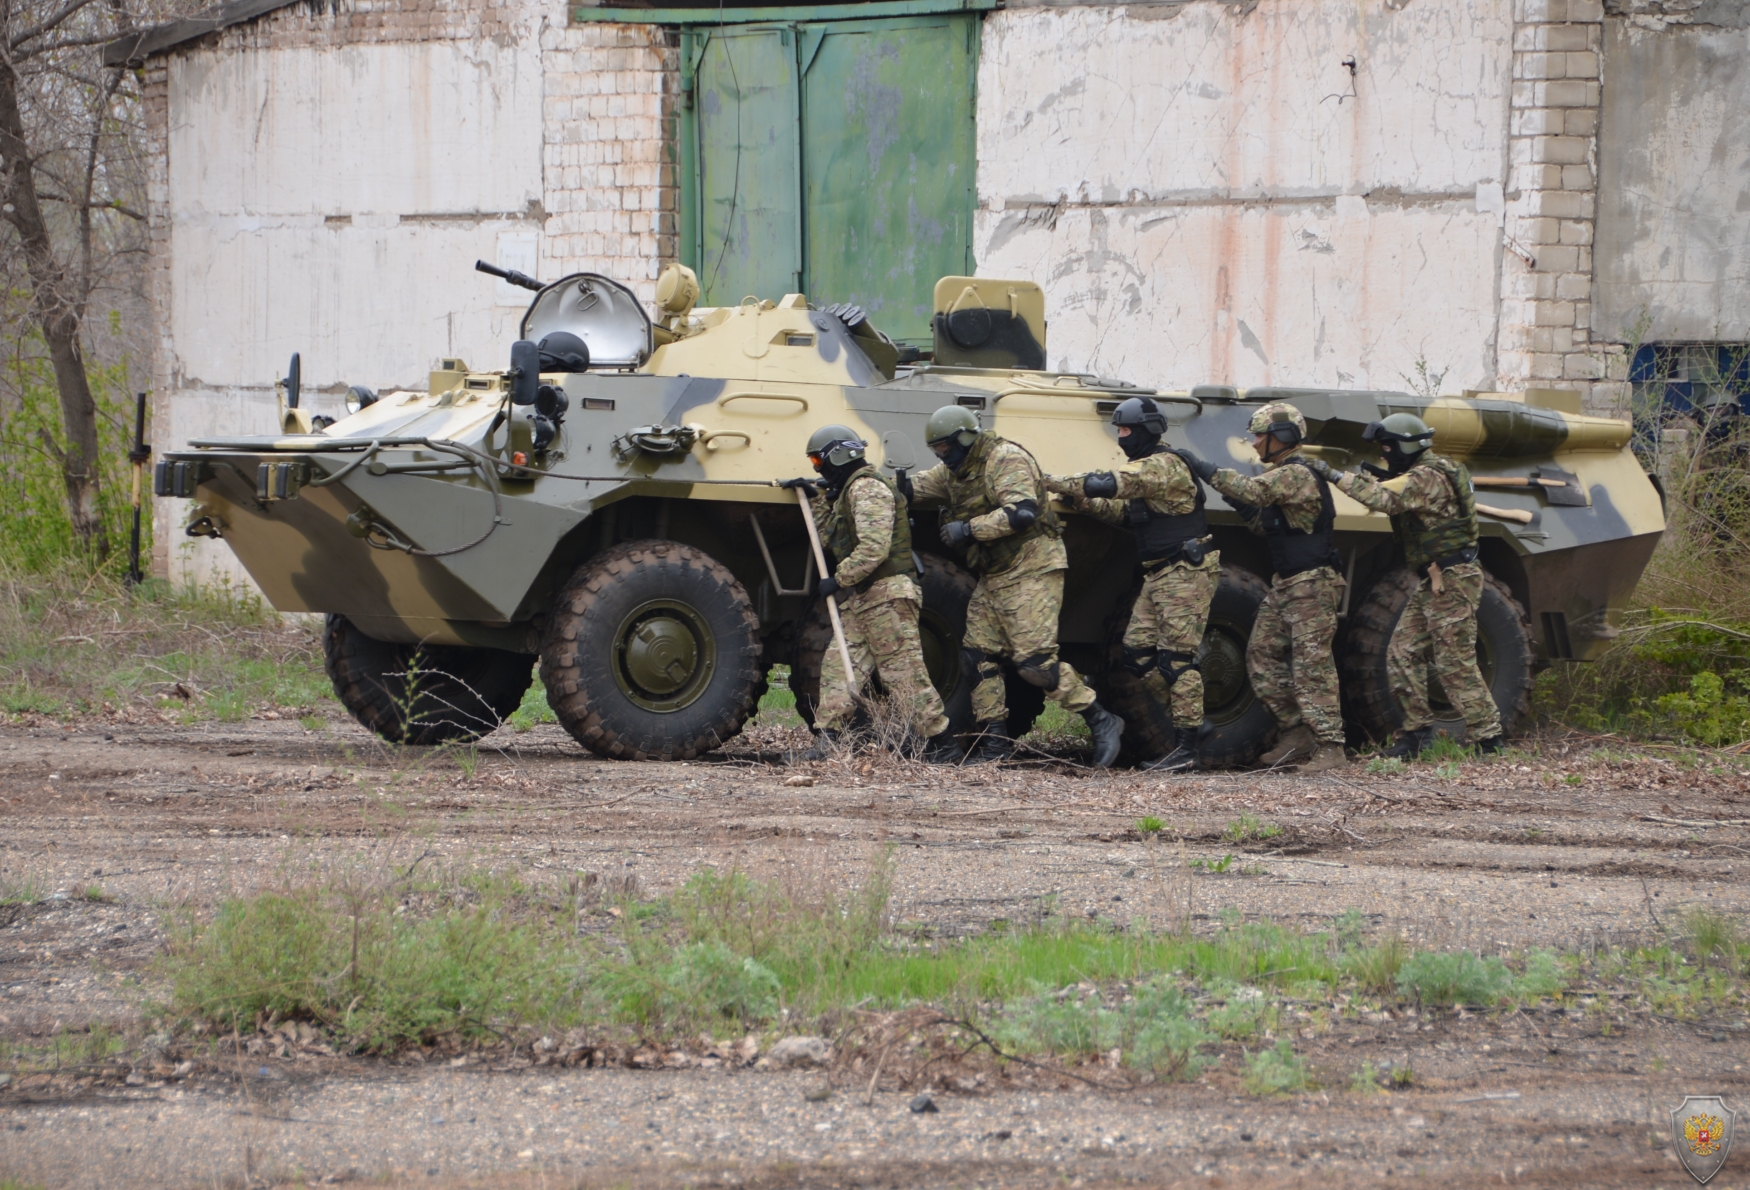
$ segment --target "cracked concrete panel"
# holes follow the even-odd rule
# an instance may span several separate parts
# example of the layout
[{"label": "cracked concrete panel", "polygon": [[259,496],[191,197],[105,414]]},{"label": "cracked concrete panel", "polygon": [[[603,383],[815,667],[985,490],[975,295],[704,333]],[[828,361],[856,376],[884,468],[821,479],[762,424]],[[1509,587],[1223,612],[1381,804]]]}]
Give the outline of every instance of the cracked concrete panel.
[{"label": "cracked concrete panel", "polygon": [[320,48],[202,50],[170,56],[169,197],[174,218],[206,214],[433,214],[524,211],[541,199],[542,81],[538,46],[485,40],[412,42]]},{"label": "cracked concrete panel", "polygon": [[[1154,10],[1119,7],[1034,8],[993,12],[986,20],[980,60],[978,117],[980,205],[1020,201],[1116,202],[1325,195],[1395,187],[1407,193],[1466,191],[1503,178],[1512,64],[1510,0],[1264,0],[1252,8],[1201,1],[1173,8],[1169,20]],[[1342,61],[1357,63],[1353,78]]]},{"label": "cracked concrete panel", "polygon": [[981,275],[1033,278],[1044,286],[1050,315],[1048,349],[1050,366],[1123,376],[1137,382],[1181,389],[1199,383],[1406,388],[1419,358],[1444,377],[1445,392],[1493,386],[1496,297],[1494,262],[1500,236],[1493,215],[1466,201],[1377,209],[1356,197],[1334,203],[1281,206],[1071,208],[1052,221],[1020,212],[980,212],[975,231]]},{"label": "cracked concrete panel", "polygon": [[1742,340],[1750,338],[1750,117],[1750,30],[1673,26],[1656,32],[1613,20],[1607,24],[1604,45],[1606,79],[1599,137],[1599,181],[1592,325],[1596,334],[1609,340]]},{"label": "cracked concrete panel", "polygon": [[[172,227],[171,252],[180,272],[169,311],[174,349],[171,374],[189,387],[259,386],[283,374],[291,352],[301,352],[304,384],[311,389],[357,383],[375,388],[409,386],[424,389],[432,362],[441,355],[458,356],[479,367],[505,367],[522,308],[496,306],[494,284],[472,271],[475,259],[495,259],[498,232],[521,225],[497,223],[359,225],[306,217],[297,220],[179,219]],[[249,432],[273,432],[271,410],[264,424]]]}]

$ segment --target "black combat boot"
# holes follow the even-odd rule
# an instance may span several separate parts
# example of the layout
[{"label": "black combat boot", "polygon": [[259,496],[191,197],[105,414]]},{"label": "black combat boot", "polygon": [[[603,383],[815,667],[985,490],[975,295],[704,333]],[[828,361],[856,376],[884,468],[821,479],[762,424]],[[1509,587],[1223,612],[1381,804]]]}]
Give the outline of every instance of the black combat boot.
[{"label": "black combat boot", "polygon": [[1177,728],[1172,745],[1164,756],[1140,767],[1148,771],[1161,772],[1180,772],[1199,768],[1198,743],[1199,734],[1195,729]]},{"label": "black combat boot", "polygon": [[961,760],[963,749],[951,730],[945,730],[935,736],[928,738],[924,743],[920,758],[927,764],[957,764]]},{"label": "black combat boot", "polygon": [[1504,753],[1506,746],[1503,734],[1476,741],[1475,747],[1478,754],[1483,756]]},{"label": "black combat boot", "polygon": [[1092,766],[1096,768],[1108,768],[1116,759],[1120,750],[1122,733],[1125,725],[1123,720],[1095,702],[1081,713],[1090,730],[1094,748]]},{"label": "black combat boot", "polygon": [[786,754],[786,764],[792,764],[826,760],[837,751],[843,740],[842,733],[834,729],[822,728],[816,734],[814,741],[810,747],[801,751],[792,751]]},{"label": "black combat boot", "polygon": [[1395,743],[1383,752],[1384,758],[1415,760],[1432,740],[1433,730],[1430,726],[1400,732]]},{"label": "black combat boot", "polygon": [[966,754],[965,763],[970,764],[993,763],[1009,760],[1013,753],[1014,742],[1007,729],[1005,722],[997,721],[979,725],[972,749]]}]

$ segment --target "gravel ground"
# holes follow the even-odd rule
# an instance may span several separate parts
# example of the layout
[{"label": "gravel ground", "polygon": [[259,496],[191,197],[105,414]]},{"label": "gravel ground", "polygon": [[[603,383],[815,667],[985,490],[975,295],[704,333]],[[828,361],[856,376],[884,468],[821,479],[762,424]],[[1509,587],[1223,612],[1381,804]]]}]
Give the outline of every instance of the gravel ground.
[{"label": "gravel ground", "polygon": [[[1629,756],[1572,740],[1514,752],[1504,761],[1342,776],[1089,774],[1057,762],[993,772],[850,760],[795,770],[764,765],[753,750],[700,764],[615,764],[584,757],[556,727],[490,739],[475,757],[394,752],[351,725],[256,721],[238,725],[90,724],[0,728],[0,893],[32,889],[45,900],[0,906],[0,1040],[22,1044],[95,1021],[133,1027],[143,998],[161,992],[152,968],[164,912],[324,869],[430,862],[483,863],[551,882],[584,869],[660,894],[706,863],[782,880],[858,871],[881,846],[895,847],[897,918],[950,937],[1055,911],[1207,929],[1226,912],[1319,928],[1348,908],[1420,945],[1486,950],[1603,945],[1653,936],[1693,906],[1745,913],[1750,835],[1742,825],[1683,825],[1739,818],[1750,791],[1743,757]],[[55,1187],[268,1185],[369,1178],[396,1185],[1032,1186],[1049,1184],[1359,1185],[1417,1177],[1463,1185],[1687,1185],[1669,1149],[1667,1113],[1686,1093],[1734,1095],[1750,1056],[1748,1022],[1639,1020],[1607,1034],[1581,1016],[1404,1014],[1306,1031],[1295,1043],[1330,1090],[1269,1102],[1238,1094],[1236,1047],[1200,1083],[1116,1093],[1073,1089],[1068,1079],[997,1079],[938,1096],[939,1113],[911,1113],[908,1090],[854,1087],[845,1071],[516,1069],[339,1060],[297,1044],[129,1087],[72,1078],[15,1080],[0,1091],[0,1173]],[[1412,1063],[1415,1088],[1367,1098],[1341,1089],[1362,1061]],[[1244,813],[1283,827],[1283,834],[1241,848],[1222,835]],[[1162,817],[1175,839],[1145,843],[1132,829],[1141,815]],[[1188,873],[1185,860],[1239,856],[1223,873]],[[1736,1159],[1711,1184],[1741,1187],[1747,1179]]]}]

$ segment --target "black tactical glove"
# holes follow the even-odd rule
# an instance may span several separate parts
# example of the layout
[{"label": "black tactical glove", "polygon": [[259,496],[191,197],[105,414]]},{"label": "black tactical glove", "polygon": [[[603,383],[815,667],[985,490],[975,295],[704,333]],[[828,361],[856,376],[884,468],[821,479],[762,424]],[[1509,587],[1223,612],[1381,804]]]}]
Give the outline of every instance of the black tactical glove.
[{"label": "black tactical glove", "polygon": [[1206,483],[1211,481],[1217,469],[1216,465],[1202,458],[1191,450],[1183,450],[1178,452],[1192,473],[1200,480]]},{"label": "black tactical glove", "polygon": [[834,595],[843,589],[835,577],[829,576],[820,580],[817,589],[818,596],[822,598]]},{"label": "black tactical glove", "polygon": [[1375,479],[1384,480],[1391,477],[1391,472],[1386,468],[1364,462],[1360,464],[1359,469]]},{"label": "black tactical glove", "polygon": [[1336,483],[1343,478],[1344,473],[1331,467],[1321,459],[1308,457],[1307,462],[1308,467],[1329,482]]},{"label": "black tactical glove", "polygon": [[1108,498],[1117,496],[1117,483],[1115,475],[1110,472],[1095,472],[1085,476],[1082,486],[1083,494],[1089,498]]},{"label": "black tactical glove", "polygon": [[957,550],[964,549],[973,539],[970,523],[964,520],[949,521],[941,527],[940,538],[947,547]]},{"label": "black tactical glove", "polygon": [[1255,521],[1262,511],[1259,507],[1234,500],[1230,498],[1228,501],[1230,508],[1244,520],[1249,523]]},{"label": "black tactical glove", "polygon": [[809,495],[813,495],[821,488],[821,481],[804,477],[797,477],[779,481],[778,486],[784,489],[804,489]]}]

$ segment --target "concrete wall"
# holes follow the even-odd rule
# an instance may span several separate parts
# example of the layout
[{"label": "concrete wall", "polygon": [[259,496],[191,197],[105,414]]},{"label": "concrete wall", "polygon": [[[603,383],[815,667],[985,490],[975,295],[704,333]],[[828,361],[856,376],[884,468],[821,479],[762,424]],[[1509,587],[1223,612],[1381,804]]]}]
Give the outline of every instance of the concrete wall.
[{"label": "concrete wall", "polygon": [[1697,26],[1646,27],[1633,21],[1612,21],[1607,27],[1604,50],[1606,75],[1599,149],[1600,199],[1594,305],[1599,333],[1640,340],[1750,340],[1750,29]]},{"label": "concrete wall", "polygon": [[1046,285],[1052,362],[1162,384],[1333,384],[1402,387],[1418,359],[1447,374],[1447,388],[1493,387],[1496,369],[1496,310],[1512,64],[1513,13],[1506,0],[1428,0],[1412,3],[1265,0],[1254,7],[1198,2],[1167,9],[1092,7],[1009,9],[986,19],[979,85],[979,268],[984,274],[1033,276]]},{"label": "concrete wall", "polygon": [[[158,319],[155,434],[166,447],[200,436],[273,432],[277,408],[273,386],[294,351],[301,352],[306,404],[319,412],[338,413],[346,386],[422,387],[436,358],[456,355],[481,368],[501,365],[530,295],[472,271],[481,258],[543,276],[599,270],[651,289],[660,261],[673,258],[674,176],[664,161],[675,51],[662,30],[609,26],[567,27],[563,8],[532,2],[454,4],[443,0],[377,0],[349,11],[314,13],[300,4],[153,59],[146,86],[152,141],[152,295]],[[227,582],[241,577],[226,546],[183,538],[184,501],[157,502],[158,571]]]}]

